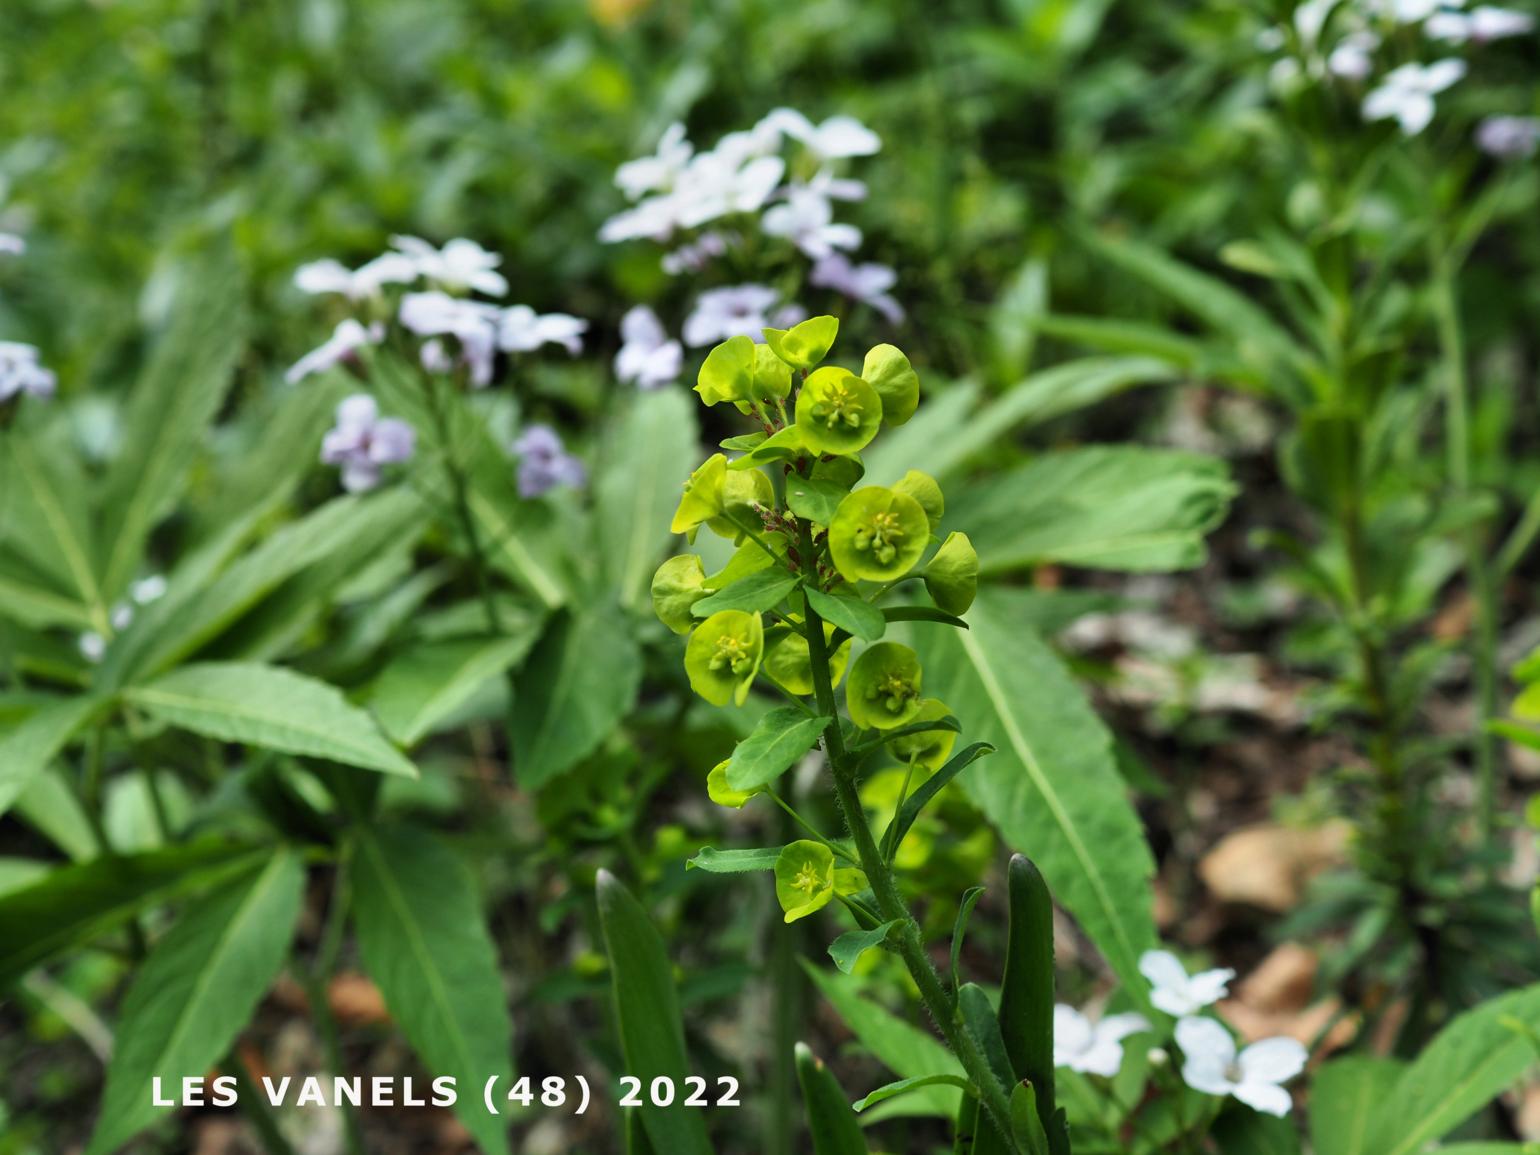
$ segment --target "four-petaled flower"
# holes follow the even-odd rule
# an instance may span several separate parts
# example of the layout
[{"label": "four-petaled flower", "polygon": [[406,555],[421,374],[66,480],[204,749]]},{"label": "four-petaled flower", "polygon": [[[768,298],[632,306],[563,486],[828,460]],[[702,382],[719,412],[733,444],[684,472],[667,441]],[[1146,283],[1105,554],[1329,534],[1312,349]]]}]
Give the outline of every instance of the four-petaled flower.
[{"label": "four-petaled flower", "polygon": [[1151,1002],[1156,1008],[1175,1017],[1187,1016],[1213,1004],[1225,996],[1227,985],[1236,975],[1233,969],[1213,969],[1190,976],[1175,955],[1163,950],[1145,951],[1139,961],[1139,970],[1152,983]]},{"label": "four-petaled flower", "polygon": [[34,346],[20,342],[0,341],[0,404],[24,393],[38,398],[52,396],[58,382],[54,373],[41,364],[39,350]]},{"label": "four-petaled flower", "polygon": [[627,311],[621,322],[622,346],[614,359],[614,369],[619,381],[645,390],[655,389],[677,380],[682,370],[683,350],[679,341],[670,339],[654,311],[645,305],[638,305]]},{"label": "four-petaled flower", "polygon": [[366,394],[355,394],[343,400],[336,410],[336,426],[324,436],[320,457],[323,463],[340,466],[343,487],[350,492],[364,492],[380,484],[383,465],[405,462],[412,457],[415,446],[415,432],[407,422],[396,418],[380,418],[375,398]]},{"label": "four-petaled flower", "polygon": [[881,149],[881,138],[855,118],[847,115],[832,116],[816,126],[800,111],[782,107],[774,110],[765,118],[765,122],[798,141],[820,160],[829,160],[873,155]]},{"label": "four-petaled flower", "polygon": [[683,326],[683,339],[690,347],[699,347],[742,335],[757,341],[763,341],[762,331],[769,323],[768,312],[777,302],[778,294],[775,289],[756,284],[742,285],[708,290],[701,294]]},{"label": "four-petaled flower", "polygon": [[286,382],[294,384],[315,373],[326,370],[355,357],[359,350],[382,341],[384,337],[384,326],[377,323],[367,327],[355,319],[347,318],[338,324],[331,337],[321,345],[303,356],[285,374]]},{"label": "four-petaled flower", "polygon": [[901,322],[904,316],[903,309],[889,291],[896,282],[896,273],[891,267],[872,262],[855,265],[843,254],[834,253],[818,261],[809,274],[810,284],[831,289],[853,300],[869,305],[894,324]]},{"label": "four-petaled flower", "polygon": [[1141,1015],[1134,1013],[1109,1015],[1094,1023],[1078,1010],[1060,1003],[1054,1007],[1054,1063],[1056,1067],[1066,1067],[1079,1073],[1110,1077],[1118,1074],[1123,1058],[1123,1040],[1129,1036],[1150,1029],[1150,1023]]},{"label": "four-petaled flower", "polygon": [[440,249],[416,236],[398,235],[391,238],[394,247],[412,261],[420,275],[443,287],[455,290],[472,290],[491,296],[503,296],[508,290],[508,281],[496,269],[502,262],[501,256],[486,250],[474,241],[463,238],[452,239]]},{"label": "four-petaled flower", "polygon": [[501,312],[498,322],[498,346],[506,352],[526,352],[534,350],[545,344],[558,344],[575,356],[582,351],[582,335],[588,327],[587,321],[571,315],[561,313],[537,314],[533,308],[521,304],[511,306]]},{"label": "four-petaled flower", "polygon": [[1540,146],[1540,118],[1521,116],[1495,116],[1483,119],[1477,127],[1476,138],[1479,147],[1488,154],[1500,159],[1520,159],[1533,155]]},{"label": "four-petaled flower", "polygon": [[1466,73],[1465,61],[1454,58],[1447,58],[1428,65],[1409,63],[1396,68],[1385,76],[1380,84],[1365,97],[1362,108],[1363,116],[1369,120],[1395,119],[1405,134],[1416,135],[1422,132],[1432,120],[1435,109],[1434,96],[1458,82]]},{"label": "four-petaled flower", "polygon": [[810,185],[796,185],[788,190],[784,199],[765,210],[761,223],[764,233],[789,239],[810,258],[817,260],[831,256],[837,249],[854,250],[860,246],[862,237],[860,230],[853,225],[834,222],[832,205],[827,194]]},{"label": "four-petaled flower", "polygon": [[1291,1097],[1282,1085],[1302,1071],[1308,1058],[1306,1048],[1294,1039],[1282,1037],[1264,1039],[1237,1052],[1236,1043],[1226,1028],[1214,1019],[1191,1017],[1180,1020],[1176,1027],[1176,1040],[1184,1059],[1182,1074],[1184,1082],[1195,1091],[1221,1096],[1230,1095],[1258,1111],[1277,1116],[1287,1115],[1292,1103]]},{"label": "four-petaled flower", "polygon": [[518,459],[517,482],[520,495],[526,499],[538,497],[558,486],[580,488],[585,484],[587,475],[583,463],[567,451],[555,430],[544,424],[527,425],[511,448]]},{"label": "four-petaled flower", "polygon": [[294,273],[294,285],[307,294],[341,294],[355,301],[376,297],[387,283],[409,284],[420,276],[417,262],[402,253],[388,252],[377,257],[355,270],[350,270],[334,259],[324,259],[303,265]]}]

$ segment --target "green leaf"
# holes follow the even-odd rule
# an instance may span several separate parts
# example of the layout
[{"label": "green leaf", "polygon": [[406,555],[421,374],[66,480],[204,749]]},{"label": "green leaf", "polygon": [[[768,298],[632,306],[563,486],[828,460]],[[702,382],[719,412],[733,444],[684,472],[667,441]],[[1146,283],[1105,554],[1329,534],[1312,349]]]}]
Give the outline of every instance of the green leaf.
[{"label": "green leaf", "polygon": [[129,687],[122,692],[125,700],[165,723],[222,741],[241,743],[414,778],[417,769],[387,740],[369,714],[347,702],[333,686],[287,669],[254,663],[209,663],[186,665],[145,685]]},{"label": "green leaf", "polygon": [[[964,1073],[957,1060],[945,1046],[930,1034],[897,1017],[882,1007],[860,996],[856,980],[803,963],[806,973],[868,1052],[891,1071],[905,1079],[947,1073],[961,1077]],[[926,1086],[913,1094],[905,1096],[901,1105],[904,1113],[955,1118],[960,1095],[949,1086]]]},{"label": "green leaf", "polygon": [[649,580],[673,537],[667,529],[679,496],[679,464],[694,456],[698,435],[696,415],[689,394],[676,388],[634,393],[601,456],[593,487],[598,551],[609,588],[616,589],[622,608],[636,610],[647,607]]},{"label": "green leaf", "polygon": [[881,924],[873,929],[853,931],[841,935],[829,946],[829,953],[839,970],[847,974],[852,974],[858,960],[866,951],[882,944],[894,928],[900,924],[901,920],[895,919]]},{"label": "green leaf", "polygon": [[1033,1086],[1035,1104],[1049,1151],[1056,1155],[1070,1155],[1070,1140],[1057,1106],[1053,1035],[1055,995],[1053,908],[1044,878],[1025,855],[1013,855],[1008,868],[1008,931],[1006,957],[1002,978],[998,1022],[1011,1067],[1017,1080]]},{"label": "green leaf", "polygon": [[504,1123],[487,1113],[476,1090],[492,1075],[506,1075],[511,1068],[512,1030],[496,952],[484,920],[474,876],[461,858],[425,831],[402,827],[378,831],[360,829],[355,858],[354,904],[359,947],[365,967],[379,987],[388,1008],[427,1071],[455,1077],[461,1090],[455,1112],[483,1149],[495,1155],[508,1151]]},{"label": "green leaf", "polygon": [[795,473],[786,479],[786,504],[796,516],[823,526],[829,525],[840,503],[850,492],[850,487],[831,480],[812,478],[805,478]]},{"label": "green leaf", "polygon": [[1452,1020],[1426,1047],[1378,1104],[1370,1120],[1369,1155],[1413,1155],[1432,1141],[1443,1137],[1515,1082],[1535,1061],[1530,1042],[1503,1021],[1510,1018],[1529,1023],[1540,1021],[1540,985],[1535,985],[1492,999]]},{"label": "green leaf", "polygon": [[949,959],[951,979],[954,989],[961,986],[960,971],[961,954],[968,925],[975,907],[987,889],[982,886],[974,886],[965,891],[959,905],[955,918],[950,943]]},{"label": "green leaf", "polygon": [[1237,1104],[1226,1109],[1215,1122],[1210,1134],[1218,1149],[1229,1155],[1299,1155],[1301,1147],[1297,1125],[1289,1120],[1257,1112],[1247,1107]]},{"label": "green leaf", "polygon": [[1002,1089],[1009,1089],[1016,1081],[997,1017],[996,1009],[987,992],[976,983],[964,983],[957,991],[958,1014],[964,1027],[973,1038]]},{"label": "green leaf", "polygon": [[1037,334],[1036,324],[1049,306],[1049,271],[1047,261],[1040,257],[1031,257],[1021,265],[1003,286],[988,314],[988,348],[993,375],[999,379],[1012,380],[1026,372],[1030,364]]},{"label": "green leaf", "polygon": [[190,1073],[203,1073],[224,1057],[279,972],[287,956],[299,914],[305,874],[299,854],[287,848],[277,848],[261,867],[204,897],[188,909],[139,967],[123,1003],[100,1116],[86,1155],[109,1155],[157,1117],[150,1093],[152,1079],[159,1076],[169,1091]]},{"label": "green leaf", "polygon": [[107,707],[107,700],[90,696],[48,699],[18,726],[0,736],[0,814],[4,814],[20,794],[28,788],[75,735]]},{"label": "green leaf", "polygon": [[868,642],[879,640],[886,630],[886,619],[881,610],[858,597],[835,595],[807,586],[803,593],[812,609],[824,620],[854,636]]},{"label": "green leaf", "polygon": [[886,1084],[874,1090],[853,1105],[857,1113],[886,1100],[927,1087],[938,1086],[956,1087],[966,1092],[972,1092],[972,1084],[966,1077],[950,1073],[939,1073],[907,1078]]},{"label": "green leaf", "polygon": [[1056,898],[1077,919],[1142,1008],[1149,985],[1138,972],[1138,957],[1157,943],[1149,896],[1154,864],[1137,815],[1128,799],[1113,754],[1111,737],[1053,651],[1008,612],[1010,602],[985,589],[969,613],[970,631],[915,631],[926,671],[926,689],[955,707],[966,731],[994,744],[1000,751],[963,780],[963,789],[1011,847],[1031,855],[1048,880]]},{"label": "green leaf", "polygon": [[[974,742],[951,758],[906,799],[884,833],[882,840],[883,855],[891,860],[906,835],[923,810],[951,781],[976,760],[994,752],[996,748],[988,742]],[[927,724],[926,729],[948,729],[953,728]]]},{"label": "green leaf", "polygon": [[704,847],[692,858],[686,862],[686,869],[699,869],[712,873],[736,873],[760,871],[773,871],[784,847],[726,850]]},{"label": "green leaf", "polygon": [[770,710],[762,717],[749,736],[738,744],[733,753],[726,773],[728,785],[735,790],[746,791],[772,782],[813,747],[829,723],[829,718],[821,716],[809,717],[806,712],[796,707],[787,706]]},{"label": "green leaf", "polygon": [[802,580],[796,575],[775,566],[750,573],[718,591],[692,604],[691,611],[696,618],[705,618],[722,610],[739,610],[749,612],[761,612],[772,608],[782,602]]},{"label": "green leaf", "polygon": [[394,657],[367,691],[366,701],[388,735],[402,746],[410,747],[442,727],[488,679],[495,678],[524,657],[539,636],[539,619],[529,619],[522,623],[530,627],[513,636],[488,639],[456,639],[418,643]]},{"label": "green leaf", "polygon": [[[640,1079],[645,1088],[658,1078],[669,1078],[680,1088],[692,1070],[685,1048],[682,1022],[672,968],[664,943],[641,905],[610,873],[600,869],[597,882],[598,908],[613,979],[614,1010],[619,1025],[626,1072]],[[712,1155],[700,1110],[684,1107],[677,1097],[668,1108],[648,1103],[637,1109],[653,1150],[670,1155]]]},{"label": "green leaf", "polygon": [[65,444],[53,449],[33,443],[18,431],[0,440],[0,496],[6,504],[0,507],[0,529],[4,544],[55,580],[87,611],[97,631],[108,632],[107,601],[97,576],[95,544],[87,501],[88,487]]},{"label": "green leaf", "polygon": [[1310,1109],[1310,1134],[1316,1155],[1374,1155],[1368,1144],[1370,1120],[1378,1104],[1384,1100],[1405,1069],[1405,1064],[1394,1060],[1368,1056],[1350,1056],[1328,1062],[1316,1072],[1311,1082]]},{"label": "green leaf", "polygon": [[795,1064],[805,1103],[815,1155],[867,1155],[868,1149],[859,1123],[845,1093],[823,1063],[806,1045],[799,1042],[795,1047]]},{"label": "green leaf", "polygon": [[187,271],[168,313],[172,320],[153,348],[145,369],[128,395],[122,449],[105,481],[101,525],[105,531],[103,585],[108,600],[118,597],[137,573],[151,529],[171,510],[196,456],[205,449],[207,427],[217,414],[245,343],[244,285],[230,249],[218,246]]},{"label": "green leaf", "polygon": [[524,787],[535,790],[591,754],[629,712],[636,699],[641,680],[642,660],[630,620],[617,607],[600,604],[575,606],[556,619],[525,664],[517,682],[511,724],[516,776]]},{"label": "green leaf", "polygon": [[192,843],[136,855],[101,857],[87,863],[57,868],[39,883],[0,899],[0,990],[58,954],[93,941],[148,908],[228,879],[230,875],[270,856],[270,852],[220,840]]},{"label": "green leaf", "polygon": [[[46,576],[21,559],[0,553],[0,618],[6,618],[26,627],[37,629],[58,625],[80,632],[94,629],[98,623],[90,608],[72,597],[52,590]],[[0,504],[0,519],[5,515],[4,507]],[[0,470],[0,481],[5,475]]]},{"label": "green leaf", "polygon": [[959,494],[948,511],[949,524],[968,533],[981,559],[981,572],[988,574],[1048,562],[1130,571],[1166,571],[1195,567],[1207,556],[1203,537],[1221,522],[1236,491],[1223,462],[1194,454],[1129,446],[1103,446],[1054,453],[972,485]]}]

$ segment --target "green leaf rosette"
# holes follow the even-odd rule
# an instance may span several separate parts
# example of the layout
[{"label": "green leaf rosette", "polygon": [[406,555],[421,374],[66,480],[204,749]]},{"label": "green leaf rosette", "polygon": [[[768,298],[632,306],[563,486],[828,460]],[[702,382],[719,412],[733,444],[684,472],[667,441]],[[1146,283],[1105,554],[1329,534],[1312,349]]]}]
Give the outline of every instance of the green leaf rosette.
[{"label": "green leaf rosette", "polygon": [[775,494],[770,478],[761,470],[728,471],[724,474],[721,493],[722,509],[721,514],[708,520],[707,526],[718,535],[736,542],[745,537],[743,527],[758,530],[763,523],[757,507],[769,507],[775,504]]},{"label": "green leaf rosette", "polygon": [[[806,639],[794,629],[786,626],[776,626],[766,632],[765,653],[763,668],[765,674],[790,693],[801,696],[814,694],[809,648]],[[848,639],[828,657],[832,685],[839,685],[848,663],[851,643]],[[832,637],[835,627],[825,622],[824,631],[826,642]]]},{"label": "green leaf rosette", "polygon": [[774,872],[777,898],[783,910],[785,923],[790,923],[814,913],[835,897],[833,853],[826,845],[809,840],[800,840],[784,846],[777,860]]},{"label": "green leaf rosette", "polygon": [[[953,730],[936,730],[917,733],[891,739],[887,745],[893,755],[906,764],[912,762],[929,770],[939,769],[950,756],[957,736]],[[937,698],[922,699],[911,721],[915,723],[939,721],[951,714],[950,709]]]},{"label": "green leaf rosette", "polygon": [[966,533],[952,532],[946,539],[926,567],[922,575],[927,589],[938,608],[950,614],[963,615],[971,606],[977,593],[979,570],[978,557]]},{"label": "green leaf rosette", "polygon": [[764,635],[760,614],[737,610],[724,610],[710,616],[691,635],[686,649],[685,666],[693,690],[713,705],[722,706],[731,700],[740,706],[745,700],[763,657]]},{"label": "green leaf rosette", "polygon": [[899,727],[914,720],[920,710],[922,673],[918,656],[910,647],[894,642],[879,642],[866,648],[857,658],[851,668],[846,688],[847,707],[851,720],[862,728],[883,730]]},{"label": "green leaf rosette", "polygon": [[879,486],[870,486],[854,491],[840,503],[829,529],[829,545],[831,556],[840,574],[848,580],[888,581],[903,576],[920,560],[930,536],[929,523],[924,508],[912,497]]},{"label": "green leaf rosette", "polygon": [[707,777],[707,790],[710,800],[717,805],[736,809],[740,809],[753,797],[766,789],[763,785],[746,791],[732,789],[728,784],[726,773],[731,759],[725,759],[712,768]]},{"label": "green leaf rosette", "polygon": [[930,530],[934,534],[944,515],[945,503],[941,488],[933,477],[919,470],[910,470],[892,487],[893,491],[914,498],[925,512]]},{"label": "green leaf rosette", "polygon": [[780,360],[793,367],[801,369],[811,369],[822,361],[833,344],[838,332],[838,320],[831,316],[818,316],[807,319],[787,330],[768,328],[763,330],[767,346]]},{"label": "green leaf rosette", "polygon": [[871,385],[843,368],[825,366],[809,375],[799,392],[795,408],[795,422],[805,444],[817,453],[846,455],[858,452],[870,442],[879,430],[883,413],[881,399]]},{"label": "green leaf rosette", "polygon": [[890,426],[898,426],[907,422],[917,409],[920,393],[918,377],[906,355],[891,344],[879,344],[868,351],[863,363],[862,378],[870,384],[881,398],[884,418]]},{"label": "green leaf rosette", "polygon": [[655,572],[651,585],[652,606],[657,617],[675,634],[686,635],[696,625],[690,611],[693,605],[708,594],[705,584],[706,580],[701,560],[697,555],[678,555],[667,560]]},{"label": "green leaf rosette", "polygon": [[684,485],[684,491],[671,523],[671,533],[693,535],[700,525],[713,518],[721,516],[724,510],[723,499],[724,480],[727,474],[727,462],[724,454],[716,453],[709,458],[691,474]]}]

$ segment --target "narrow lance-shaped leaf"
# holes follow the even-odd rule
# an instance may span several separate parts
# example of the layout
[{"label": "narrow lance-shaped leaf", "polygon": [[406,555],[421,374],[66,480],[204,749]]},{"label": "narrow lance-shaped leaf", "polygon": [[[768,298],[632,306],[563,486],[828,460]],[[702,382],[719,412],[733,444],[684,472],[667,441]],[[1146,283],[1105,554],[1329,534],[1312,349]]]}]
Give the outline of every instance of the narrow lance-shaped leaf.
[{"label": "narrow lance-shaped leaf", "polygon": [[[644,1089],[656,1078],[670,1078],[681,1089],[692,1069],[686,1052],[677,992],[664,943],[640,904],[612,875],[601,869],[597,883],[599,913],[612,974],[615,1013],[619,1025],[626,1072],[642,1080]],[[684,1106],[678,1097],[667,1108],[648,1101],[636,1110],[654,1151],[671,1155],[712,1155],[701,1112]]]},{"label": "narrow lance-shaped leaf", "polygon": [[494,945],[487,930],[474,877],[461,858],[425,831],[407,827],[361,832],[357,840],[354,900],[359,946],[366,969],[378,985],[392,1015],[428,1071],[455,1077],[462,1091],[454,1109],[485,1152],[502,1155],[509,1149],[501,1120],[487,1113],[476,1090],[492,1075],[507,1075],[511,1064],[512,1028]]},{"label": "narrow lance-shaped leaf", "polygon": [[156,946],[137,973],[124,1001],[100,1116],[87,1155],[112,1153],[156,1117],[149,1088],[157,1076],[167,1089],[178,1087],[183,1076],[205,1072],[225,1055],[276,976],[288,953],[300,907],[304,878],[303,864],[295,851],[281,847],[260,868],[209,895],[190,908]]},{"label": "narrow lance-shaped leaf", "polygon": [[868,1149],[858,1120],[845,1093],[824,1064],[805,1044],[797,1043],[795,1050],[797,1076],[802,1089],[815,1155],[867,1155]]},{"label": "narrow lance-shaped leaf", "polygon": [[830,719],[820,716],[810,717],[800,708],[788,706],[774,709],[764,715],[748,738],[741,741],[735,749],[727,769],[727,783],[736,791],[750,790],[772,782],[812,748],[827,727]]},{"label": "narrow lance-shaped leaf", "polygon": [[14,729],[0,736],[0,815],[4,814],[20,794],[24,792],[71,739],[108,705],[104,699],[86,696],[48,700]]},{"label": "narrow lance-shaped leaf", "polygon": [[223,741],[238,742],[414,778],[417,769],[386,739],[368,713],[348,703],[334,687],[291,670],[253,663],[202,663],[182,667],[144,686],[131,686],[123,697],[147,713],[171,725]]}]

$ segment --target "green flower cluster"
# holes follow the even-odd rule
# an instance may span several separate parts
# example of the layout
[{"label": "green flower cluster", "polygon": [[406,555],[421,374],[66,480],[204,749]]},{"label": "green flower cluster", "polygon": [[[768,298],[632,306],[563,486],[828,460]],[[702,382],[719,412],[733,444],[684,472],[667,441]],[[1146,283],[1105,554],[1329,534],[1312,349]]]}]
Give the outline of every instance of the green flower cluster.
[{"label": "green flower cluster", "polygon": [[[789,735],[806,734],[805,743],[773,733],[749,740],[708,775],[708,793],[718,803],[739,808],[769,784],[819,737],[819,728],[796,725],[801,719],[828,722],[833,689],[844,681],[844,702],[855,742],[885,746],[910,769],[935,770],[948,758],[956,725],[943,703],[924,697],[922,666],[913,648],[883,638],[890,617],[953,621],[968,609],[976,591],[979,562],[965,534],[938,535],[946,503],[936,479],[914,470],[891,486],[863,485],[862,453],[884,426],[901,426],[917,411],[920,379],[905,354],[887,343],[868,350],[859,372],[825,362],[837,334],[837,319],[817,316],[788,330],[766,329],[763,345],[738,336],[712,348],[701,367],[696,390],[706,405],[731,404],[760,428],[729,439],[687,479],[671,528],[693,540],[702,527],[732,541],[737,548],[720,571],[708,575],[698,554],[673,556],[656,571],[651,588],[655,613],[673,632],[688,636],[684,664],[693,690],[714,705],[742,704],[759,678],[799,704],[768,716]],[[814,912],[836,895],[855,894],[868,885],[860,870],[839,868],[833,843],[806,840],[784,848],[776,872],[777,891],[788,921]],[[929,602],[885,612],[884,602],[897,586],[922,582]],[[762,748],[778,751],[767,767]]]}]

